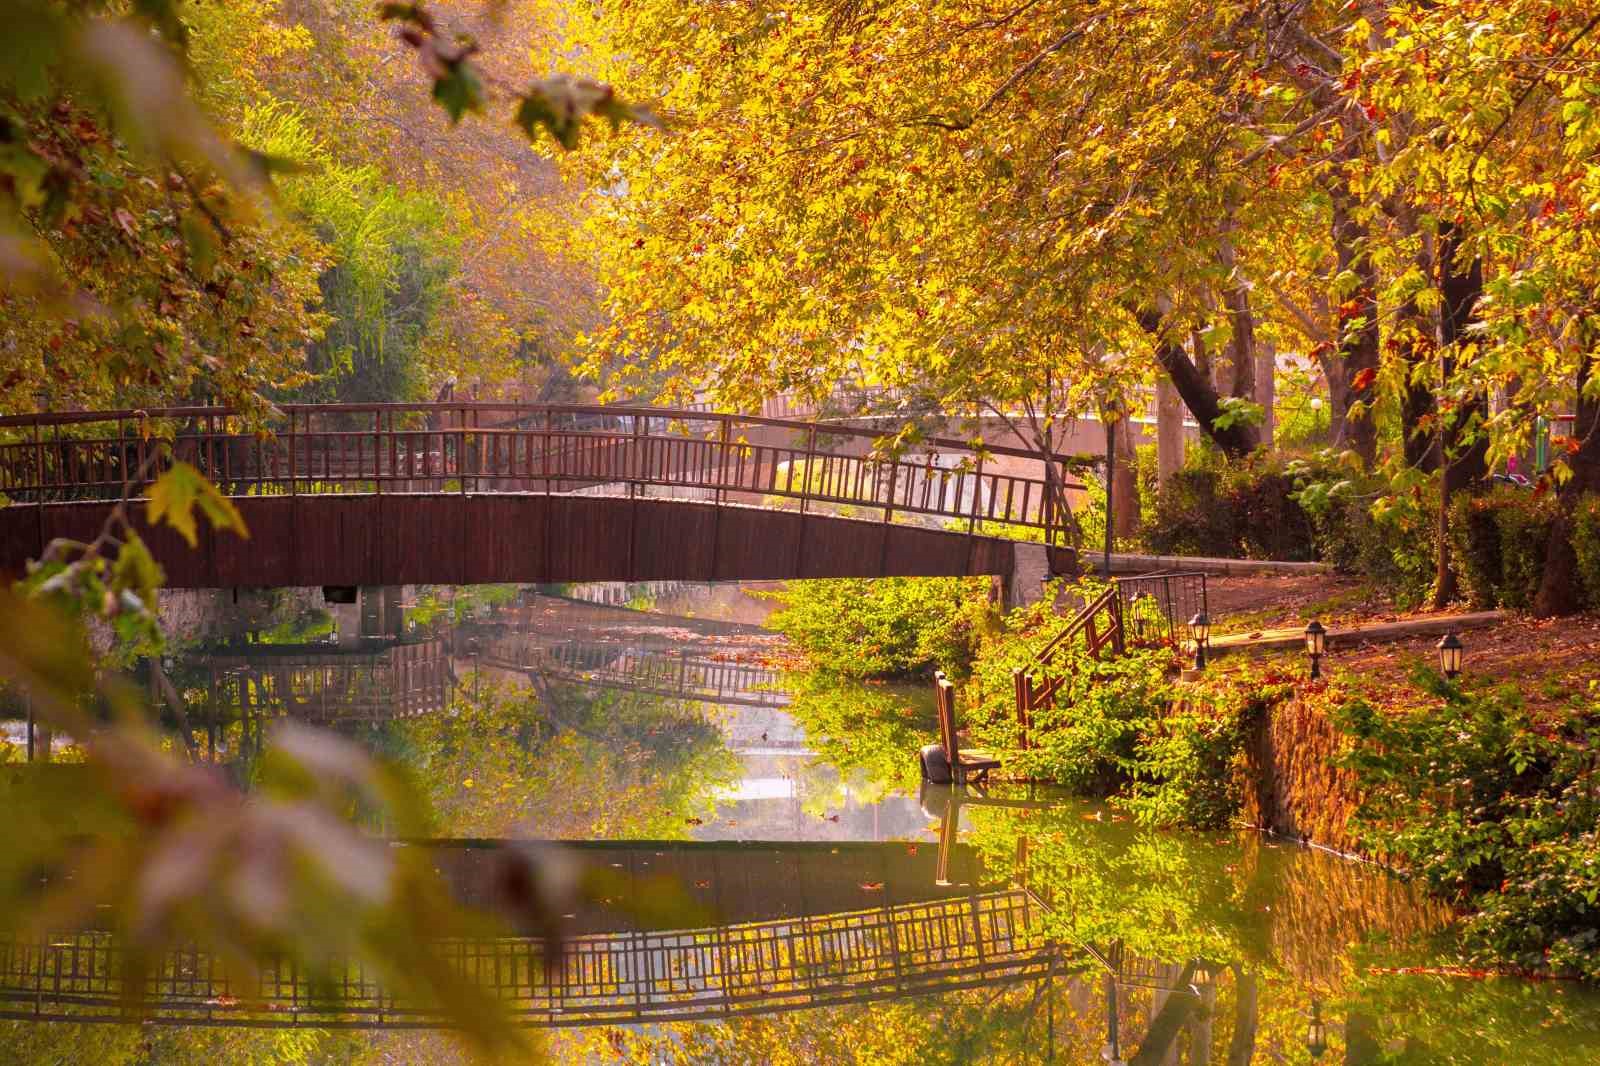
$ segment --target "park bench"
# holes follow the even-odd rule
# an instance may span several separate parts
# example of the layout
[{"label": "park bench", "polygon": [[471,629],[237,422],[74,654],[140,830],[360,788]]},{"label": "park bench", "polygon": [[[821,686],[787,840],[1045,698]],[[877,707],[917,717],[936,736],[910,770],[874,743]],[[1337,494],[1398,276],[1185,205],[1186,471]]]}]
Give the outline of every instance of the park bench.
[{"label": "park bench", "polygon": [[935,783],[980,784],[985,782],[990,771],[1000,767],[1002,763],[991,753],[976,749],[961,750],[953,686],[941,671],[935,674],[935,696],[941,743],[924,747],[921,753],[922,777]]}]

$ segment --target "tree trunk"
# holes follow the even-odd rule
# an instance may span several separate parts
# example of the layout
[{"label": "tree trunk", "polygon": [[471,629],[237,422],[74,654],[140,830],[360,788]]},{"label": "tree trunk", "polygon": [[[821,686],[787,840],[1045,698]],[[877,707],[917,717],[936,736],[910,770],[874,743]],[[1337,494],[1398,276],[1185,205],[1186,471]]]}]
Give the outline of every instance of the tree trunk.
[{"label": "tree trunk", "polygon": [[[1332,235],[1340,274],[1351,272],[1358,278],[1355,291],[1342,296],[1337,306],[1338,335],[1337,344],[1345,381],[1337,383],[1344,390],[1342,408],[1344,425],[1334,424],[1335,439],[1342,437],[1370,469],[1376,459],[1376,424],[1370,407],[1380,354],[1377,296],[1378,281],[1376,269],[1364,244],[1368,234],[1354,216],[1355,201],[1349,190],[1348,180],[1341,171],[1328,185],[1332,203]],[[1355,418],[1349,409],[1359,403],[1366,408]],[[1330,393],[1334,391],[1336,382],[1330,381]]]},{"label": "tree trunk", "polygon": [[1179,346],[1168,338],[1161,315],[1152,310],[1138,310],[1135,315],[1141,327],[1151,336],[1158,360],[1202,430],[1225,454],[1235,458],[1246,456],[1260,444],[1255,427],[1236,423],[1220,429],[1215,423],[1222,413],[1219,396],[1211,381],[1200,371]]},{"label": "tree trunk", "polygon": [[1124,416],[1117,421],[1113,431],[1116,460],[1113,497],[1115,501],[1112,517],[1116,537],[1127,540],[1135,536],[1138,530],[1141,507],[1137,471],[1137,456],[1133,434],[1131,418]]},{"label": "tree trunk", "polygon": [[1263,420],[1258,428],[1262,446],[1271,451],[1275,437],[1275,388],[1276,356],[1275,345],[1269,340],[1263,339],[1258,341],[1257,348],[1253,399],[1263,409]]},{"label": "tree trunk", "polygon": [[1249,301],[1249,290],[1238,270],[1235,252],[1231,240],[1225,237],[1220,243],[1219,258],[1228,275],[1223,294],[1223,301],[1231,331],[1229,350],[1231,367],[1230,396],[1253,400],[1255,391],[1256,343],[1254,320]]},{"label": "tree trunk", "polygon": [[[1442,316],[1429,316],[1413,297],[1400,306],[1390,343],[1401,355],[1405,373],[1404,389],[1401,396],[1400,415],[1403,456],[1408,466],[1430,475],[1439,469],[1441,439],[1435,421],[1437,402],[1434,375],[1438,368],[1435,353],[1442,330]],[[1438,278],[1435,237],[1419,230],[1413,210],[1407,205],[1391,211],[1405,235],[1416,239],[1420,246],[1414,262],[1424,277]]]},{"label": "tree trunk", "polygon": [[1171,476],[1184,467],[1185,433],[1182,401],[1170,378],[1161,378],[1156,385],[1158,485],[1164,487]]},{"label": "tree trunk", "polygon": [[1227,1066],[1249,1066],[1254,1056],[1258,1025],[1258,987],[1256,973],[1246,972],[1235,964],[1236,992],[1234,1024],[1227,1054]]},{"label": "tree trunk", "polygon": [[[1129,1066],[1156,1066],[1167,1058],[1183,1028],[1199,1005],[1196,997],[1185,994],[1170,995],[1159,1007],[1149,1025],[1144,1041],[1129,1062]],[[1173,986],[1182,989],[1192,983],[1196,964],[1191,961],[1184,966]]]},{"label": "tree trunk", "polygon": [[1400,310],[1395,342],[1403,349],[1406,372],[1406,385],[1401,397],[1400,413],[1403,453],[1406,465],[1429,474],[1439,469],[1439,437],[1431,423],[1437,405],[1431,376],[1434,368],[1432,330],[1426,328],[1425,317],[1413,301],[1408,301]]},{"label": "tree trunk", "polygon": [[1582,609],[1575,551],[1571,542],[1574,508],[1580,496],[1587,492],[1600,490],[1600,401],[1583,395],[1593,371],[1594,352],[1588,348],[1595,332],[1592,328],[1579,330],[1585,346],[1577,376],[1574,437],[1580,442],[1577,451],[1566,457],[1573,475],[1559,491],[1559,509],[1547,543],[1544,571],[1534,604],[1535,617],[1548,617],[1575,613]]},{"label": "tree trunk", "polygon": [[[1459,597],[1458,581],[1450,559],[1449,527],[1451,506],[1455,494],[1481,483],[1487,477],[1487,435],[1479,428],[1474,431],[1474,439],[1463,447],[1462,432],[1488,416],[1487,396],[1479,392],[1459,408],[1441,413],[1439,432],[1439,452],[1442,469],[1439,511],[1437,519],[1436,572],[1432,606],[1439,610]],[[1475,258],[1463,270],[1457,260],[1461,241],[1458,234],[1447,228],[1441,233],[1439,261],[1441,293],[1443,298],[1439,342],[1441,384],[1447,386],[1456,369],[1456,355],[1475,314],[1483,286],[1482,261]]]}]

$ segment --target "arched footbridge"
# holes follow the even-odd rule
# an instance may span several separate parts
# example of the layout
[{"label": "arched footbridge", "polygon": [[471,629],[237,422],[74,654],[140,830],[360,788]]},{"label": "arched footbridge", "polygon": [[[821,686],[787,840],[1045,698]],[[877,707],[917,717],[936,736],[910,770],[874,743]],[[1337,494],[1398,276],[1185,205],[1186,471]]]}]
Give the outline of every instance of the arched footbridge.
[{"label": "arched footbridge", "polygon": [[[1059,540],[1068,456],[1043,457],[1024,450],[935,437],[895,456],[879,453],[876,430],[700,411],[575,405],[380,404],[287,406],[269,432],[257,432],[234,412],[212,407],[0,417],[0,574],[16,575],[55,538],[92,541],[119,500],[137,494],[173,457],[196,465],[235,501],[251,532],[249,540],[205,529],[193,550],[168,529],[147,530],[147,538],[173,587],[361,585],[678,580],[706,581],[904,575],[1015,575],[1021,540]],[[143,508],[133,508],[135,526],[142,529]]]}]

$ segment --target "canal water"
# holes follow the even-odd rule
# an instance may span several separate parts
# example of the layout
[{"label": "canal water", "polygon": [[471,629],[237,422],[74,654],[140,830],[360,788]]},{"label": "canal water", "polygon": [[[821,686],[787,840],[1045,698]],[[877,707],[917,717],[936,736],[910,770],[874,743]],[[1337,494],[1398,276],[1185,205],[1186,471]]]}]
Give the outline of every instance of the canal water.
[{"label": "canal water", "polygon": [[[183,699],[199,754],[249,788],[271,748],[273,724],[287,717],[335,731],[398,766],[432,811],[432,837],[408,841],[464,903],[495,909],[510,869],[564,870],[573,888],[549,923],[510,919],[492,934],[450,944],[541,1039],[544,1061],[968,1063],[1600,1063],[1600,998],[1576,985],[1485,976],[1454,965],[1449,913],[1379,868],[1246,832],[1188,833],[1141,830],[1116,809],[1021,785],[979,792],[921,785],[912,753],[933,735],[931,699],[923,687],[865,684],[808,674],[763,622],[773,605],[756,588],[661,585],[363,589],[347,604],[314,589],[169,594],[165,618],[176,639],[158,669]],[[202,951],[165,959],[145,1001],[162,1024],[119,1025],[117,988],[95,964],[107,934],[87,932],[4,946],[0,963],[0,1063],[466,1062],[427,1006],[398,1003],[373,982],[347,982],[338,997],[276,969],[249,1003],[225,988]],[[1,742],[19,759],[26,727],[11,721]]]}]

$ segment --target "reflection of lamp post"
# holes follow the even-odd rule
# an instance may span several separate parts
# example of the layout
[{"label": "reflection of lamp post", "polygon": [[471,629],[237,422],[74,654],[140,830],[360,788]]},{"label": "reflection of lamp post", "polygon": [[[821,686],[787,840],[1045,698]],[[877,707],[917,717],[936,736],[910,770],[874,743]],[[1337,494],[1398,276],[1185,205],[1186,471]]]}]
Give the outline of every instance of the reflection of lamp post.
[{"label": "reflection of lamp post", "polygon": [[1464,646],[1455,632],[1448,632],[1437,644],[1441,671],[1446,679],[1453,680],[1460,674],[1464,655]]},{"label": "reflection of lamp post", "polygon": [[1107,1040],[1101,1051],[1101,1058],[1111,1066],[1126,1066],[1120,1056],[1120,1042],[1117,987],[1117,977],[1109,971],[1105,976],[1107,1020]]},{"label": "reflection of lamp post", "polygon": [[1312,1060],[1319,1060],[1326,1052],[1328,1048],[1327,1039],[1327,1029],[1321,1017],[1319,1001],[1314,996],[1311,1005],[1311,1019],[1307,1029],[1307,1049]]},{"label": "reflection of lamp post", "polygon": [[1319,621],[1313,619],[1305,629],[1306,648],[1311,660],[1311,664],[1309,677],[1314,680],[1321,678],[1320,661],[1325,652],[1326,642],[1326,631]]},{"label": "reflection of lamp post", "polygon": [[1203,611],[1194,614],[1189,623],[1190,633],[1196,645],[1195,670],[1203,670],[1206,664],[1205,651],[1208,641],[1210,625],[1207,614]]}]

